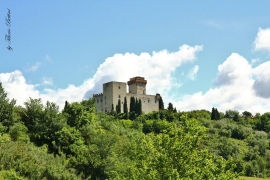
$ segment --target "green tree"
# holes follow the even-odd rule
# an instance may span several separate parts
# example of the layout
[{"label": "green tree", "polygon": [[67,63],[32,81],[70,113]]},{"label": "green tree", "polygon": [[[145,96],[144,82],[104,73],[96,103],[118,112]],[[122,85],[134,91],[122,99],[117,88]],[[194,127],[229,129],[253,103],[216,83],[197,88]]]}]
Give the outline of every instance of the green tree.
[{"label": "green tree", "polygon": [[29,142],[30,140],[30,139],[27,133],[27,127],[23,124],[20,122],[16,123],[10,128],[9,134],[10,136],[13,141],[18,141]]},{"label": "green tree", "polygon": [[141,99],[139,99],[138,104],[138,115],[142,114],[142,103]]},{"label": "green tree", "polygon": [[130,108],[129,117],[132,121],[133,120],[136,118],[136,112],[135,114],[136,108],[136,102],[134,97],[132,97],[134,96],[130,97]]},{"label": "green tree", "polygon": [[117,114],[121,113],[121,103],[120,99],[118,99],[118,103],[117,107],[116,111],[117,109]]},{"label": "green tree", "polygon": [[242,116],[246,119],[251,118],[252,117],[252,113],[248,112],[249,111],[244,111],[242,114]]},{"label": "green tree", "polygon": [[218,108],[214,108],[213,106],[211,114],[211,120],[219,120],[220,118],[220,114],[217,109]]},{"label": "green tree", "polygon": [[258,130],[263,130],[261,131],[269,132],[270,130],[270,112],[266,112],[268,113],[265,113],[261,116],[257,126],[258,128]]},{"label": "green tree", "polygon": [[112,112],[114,112],[114,104],[112,104],[111,111]]},{"label": "green tree", "polygon": [[124,111],[126,118],[127,120],[128,118],[128,113],[127,100],[125,95],[124,102]]},{"label": "green tree", "polygon": [[174,110],[173,105],[171,102],[168,104],[168,108],[166,108],[170,111],[173,111]]},{"label": "green tree", "polygon": [[13,117],[13,109],[16,103],[17,102],[13,99],[10,101],[7,97],[7,93],[5,92],[3,86],[2,88],[2,84],[0,81],[0,123],[7,127],[7,131],[11,125],[12,126],[15,122],[15,119]]},{"label": "green tree", "polygon": [[137,98],[135,100],[135,111],[134,111],[136,115],[138,115],[139,105]]},{"label": "green tree", "polygon": [[164,108],[164,103],[162,97],[160,96],[158,103],[159,101],[159,110],[163,110]]},{"label": "green tree", "polygon": [[130,112],[135,112],[135,99],[132,95],[132,97],[130,97]]},{"label": "green tree", "polygon": [[28,129],[29,133],[34,134],[39,132],[37,131],[41,130],[38,128],[39,123],[42,123],[44,119],[43,118],[43,109],[44,107],[40,98],[39,99],[35,99],[29,98],[29,100],[28,101],[24,103],[25,107],[23,117],[22,115],[22,120],[24,124]]},{"label": "green tree", "polygon": [[225,112],[225,116],[223,117],[227,118],[232,119],[237,122],[240,120],[239,113],[237,110],[228,110]]}]

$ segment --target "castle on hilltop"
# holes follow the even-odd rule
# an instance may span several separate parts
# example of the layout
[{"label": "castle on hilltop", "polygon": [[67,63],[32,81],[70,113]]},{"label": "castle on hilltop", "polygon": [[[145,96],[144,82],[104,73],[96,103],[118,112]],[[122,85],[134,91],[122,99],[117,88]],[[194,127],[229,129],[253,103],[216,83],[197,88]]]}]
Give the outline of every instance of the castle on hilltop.
[{"label": "castle on hilltop", "polygon": [[[144,77],[136,76],[137,77],[130,78],[130,79],[127,83],[123,82],[117,82],[113,81],[103,84],[103,93],[95,94],[93,94],[93,98],[95,98],[96,102],[96,107],[97,111],[101,111],[106,113],[112,111],[112,106],[116,109],[115,107],[118,103],[119,99],[121,103],[121,112],[123,112],[124,97],[125,99],[125,96],[127,100],[128,112],[130,108],[130,98],[133,97],[138,100],[141,100],[142,104],[142,112],[147,113],[160,110],[159,109],[159,104],[160,94],[152,95],[147,95],[146,92],[146,88],[147,80],[144,79]],[[128,88],[129,90],[127,94],[127,84],[128,84]]]}]

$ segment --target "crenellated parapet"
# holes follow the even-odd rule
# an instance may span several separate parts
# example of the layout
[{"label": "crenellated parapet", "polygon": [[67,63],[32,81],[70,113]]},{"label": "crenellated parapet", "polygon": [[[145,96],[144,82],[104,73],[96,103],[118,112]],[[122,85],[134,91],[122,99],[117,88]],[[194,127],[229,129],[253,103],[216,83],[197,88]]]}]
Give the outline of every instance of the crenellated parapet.
[{"label": "crenellated parapet", "polygon": [[93,94],[93,97],[99,97],[103,96],[103,93],[98,93],[100,94]]},{"label": "crenellated parapet", "polygon": [[130,79],[128,82],[127,81],[128,85],[135,83],[141,83],[146,85],[147,83],[147,79],[146,81],[144,77],[136,76],[137,77],[130,78]]}]

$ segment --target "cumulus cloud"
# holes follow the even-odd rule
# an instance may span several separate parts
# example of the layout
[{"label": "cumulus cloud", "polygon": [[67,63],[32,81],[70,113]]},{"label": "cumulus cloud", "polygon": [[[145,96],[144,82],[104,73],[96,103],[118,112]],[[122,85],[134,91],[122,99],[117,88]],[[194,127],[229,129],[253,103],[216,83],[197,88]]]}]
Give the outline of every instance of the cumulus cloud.
[{"label": "cumulus cloud", "polygon": [[262,29],[264,28],[259,28],[258,31],[256,38],[254,42],[255,48],[255,50],[263,50],[270,51],[270,28]]},{"label": "cumulus cloud", "polygon": [[[143,76],[148,80],[147,89],[147,94],[161,93],[165,103],[172,102],[177,109],[182,111],[186,110],[203,109],[211,110],[213,106],[224,112],[229,109],[234,109],[242,112],[246,110],[254,113],[258,112],[263,113],[269,111],[270,107],[270,70],[270,61],[262,63],[255,67],[253,63],[248,61],[242,56],[237,53],[233,53],[222,63],[217,67],[218,73],[213,84],[214,86],[205,92],[197,92],[193,94],[187,94],[183,96],[172,95],[172,91],[182,86],[173,75],[175,74],[177,68],[188,62],[193,62],[196,58],[197,53],[203,49],[202,45],[193,47],[186,45],[182,45],[177,52],[170,52],[166,50],[150,53],[133,54],[135,53],[116,54],[106,59],[98,68],[93,77],[86,80],[79,86],[75,86],[71,84],[66,88],[62,89],[55,89],[45,88],[42,93],[35,88],[35,85],[27,83],[23,75],[20,71],[16,71],[9,73],[0,73],[0,80],[4,87],[10,98],[15,98],[18,104],[22,105],[29,97],[36,98],[42,98],[44,102],[48,100],[54,102],[60,105],[60,109],[63,108],[65,101],[73,102],[92,97],[92,94],[102,92],[102,84],[111,81],[115,81],[126,82],[130,77],[139,76]],[[187,73],[191,80],[194,80],[200,67],[196,65]],[[48,79],[44,82],[51,83]],[[184,78],[183,73],[180,77]],[[258,32],[257,39],[260,36]]]},{"label": "cumulus cloud", "polygon": [[246,79],[251,76],[251,66],[247,60],[243,57],[236,53],[232,53],[226,60],[223,64],[219,65],[218,68],[219,73],[217,78],[215,82],[215,85],[222,86],[222,85],[241,84],[241,85],[245,83],[246,83]]},{"label": "cumulus cloud", "polygon": [[196,78],[199,68],[199,67],[200,66],[196,65],[191,69],[190,69],[187,76],[190,80],[194,81]]},{"label": "cumulus cloud", "polygon": [[270,98],[270,70],[269,72],[270,66],[270,61],[261,64],[253,70],[253,73],[257,78],[254,83],[253,87],[257,95],[264,98]]},{"label": "cumulus cloud", "polygon": [[270,62],[263,63],[256,67],[252,68],[251,64],[243,57],[236,53],[232,53],[223,63],[218,66],[218,74],[216,79],[214,83],[216,88],[211,88],[204,93],[202,92],[198,92],[193,94],[189,94],[179,98],[169,99],[175,102],[175,106],[180,110],[203,109],[209,110],[213,107],[217,107],[221,111],[225,112],[226,110],[233,109],[238,110],[242,112],[246,110],[254,113],[259,112],[261,113],[268,112],[270,108],[269,100],[270,94],[270,72],[266,70],[270,68]]},{"label": "cumulus cloud", "polygon": [[93,93],[98,93],[102,92],[102,84],[111,81],[117,81],[126,82],[130,77],[139,76],[144,76],[148,80],[147,89],[147,94],[154,94],[157,92],[165,95],[173,85],[173,79],[172,74],[176,68],[180,66],[184,63],[191,62],[196,59],[196,53],[202,50],[203,46],[196,46],[192,47],[187,45],[182,45],[177,52],[170,52],[166,50],[150,53],[142,53],[138,55],[133,53],[117,54],[106,59],[99,67],[93,77],[85,81],[79,86],[75,86],[71,84],[65,89],[54,89],[46,88],[42,93],[35,89],[35,85],[26,83],[26,81],[23,75],[20,71],[16,71],[9,73],[4,73],[0,74],[0,81],[2,82],[5,89],[8,93],[10,97],[17,99],[18,104],[22,105],[29,97],[36,98],[41,98],[45,101],[50,100],[48,101],[56,102],[62,109],[66,100],[70,102],[79,101],[91,97]]},{"label": "cumulus cloud", "polygon": [[34,72],[40,67],[41,63],[42,62],[38,62],[36,63],[25,71],[29,72]]}]

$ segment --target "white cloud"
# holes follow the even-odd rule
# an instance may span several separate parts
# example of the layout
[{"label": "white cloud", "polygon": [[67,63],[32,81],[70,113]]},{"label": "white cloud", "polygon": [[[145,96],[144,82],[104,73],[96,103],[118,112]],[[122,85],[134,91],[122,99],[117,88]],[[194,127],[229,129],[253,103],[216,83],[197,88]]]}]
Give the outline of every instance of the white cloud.
[{"label": "white cloud", "polygon": [[200,66],[196,65],[191,69],[190,69],[187,76],[190,80],[194,81],[196,78],[199,68],[199,67]]},{"label": "white cloud", "polygon": [[53,82],[52,78],[44,77],[42,77],[42,84],[45,85],[52,85],[53,83]]},{"label": "white cloud", "polygon": [[30,84],[28,84],[20,71],[16,70],[16,71],[9,73],[0,73],[0,80],[6,92],[8,93],[8,97],[11,99],[12,98],[16,99],[17,103],[17,104],[22,105],[28,98],[29,97],[35,98],[39,98],[39,92],[36,90],[34,85]]},{"label": "white cloud", "polygon": [[34,72],[40,67],[41,63],[42,62],[37,62],[37,63],[26,70],[28,72]]},{"label": "white cloud", "polygon": [[256,59],[252,59],[251,62],[252,65],[260,61],[260,59],[258,58],[254,58]]},{"label": "white cloud", "polygon": [[77,87],[71,84],[65,89],[55,89],[57,90],[46,88],[42,93],[35,89],[35,85],[28,84],[20,71],[16,71],[9,73],[4,73],[0,74],[0,81],[3,82],[3,86],[8,93],[9,97],[17,99],[18,104],[22,105],[29,97],[36,98],[42,98],[44,102],[48,100],[54,102],[56,102],[62,109],[66,100],[70,102],[81,101],[82,99],[92,97],[92,93],[98,93],[102,92],[102,84],[111,81],[119,81],[124,82],[128,81],[130,77],[138,76],[144,76],[148,80],[147,89],[147,93],[150,94],[160,93],[165,95],[173,86],[173,78],[171,74],[175,71],[176,68],[187,62],[193,62],[196,58],[196,53],[202,50],[203,46],[196,46],[192,47],[187,45],[182,45],[177,52],[168,52],[166,49],[158,52],[153,52],[152,54],[146,53],[142,53],[138,55],[132,53],[120,54],[116,54],[113,56],[106,59],[105,62],[100,65],[93,77],[83,82],[83,84]]},{"label": "white cloud", "polygon": [[264,28],[259,28],[258,31],[256,38],[254,42],[255,48],[255,50],[263,50],[270,51],[270,28],[262,29]]},{"label": "white cloud", "polygon": [[270,61],[264,63],[259,65],[258,67],[254,68],[253,73],[257,78],[254,83],[253,87],[257,95],[264,98],[270,98],[270,70],[269,72],[270,66]]},{"label": "white cloud", "polygon": [[243,57],[236,53],[232,53],[226,60],[223,64],[219,65],[218,68],[219,73],[217,78],[215,82],[216,85],[220,86],[225,85],[229,85],[233,83],[236,84],[242,84],[246,83],[245,79],[251,76],[251,66],[247,60]]},{"label": "white cloud", "polygon": [[[169,52],[166,50],[150,53],[142,53],[138,55],[132,53],[118,54],[107,58],[99,67],[92,78],[86,80],[79,86],[75,86],[71,84],[65,89],[54,89],[46,88],[42,93],[35,89],[35,85],[27,83],[23,75],[20,71],[16,71],[9,73],[4,73],[0,74],[0,80],[4,87],[10,98],[15,98],[21,106],[29,97],[36,98],[42,98],[44,102],[48,100],[57,103],[62,109],[66,100],[70,102],[79,101],[85,98],[92,97],[92,93],[98,93],[102,92],[102,84],[111,81],[117,81],[126,82],[130,77],[139,76],[144,76],[147,80],[147,94],[161,93],[165,103],[172,102],[177,109],[182,111],[184,110],[205,109],[210,110],[213,106],[224,112],[229,109],[235,109],[241,112],[245,110],[249,111],[253,113],[258,112],[262,113],[270,110],[270,95],[269,91],[270,77],[270,62],[263,63],[254,68],[244,57],[236,53],[232,53],[223,63],[218,66],[218,73],[214,84],[215,86],[204,93],[198,92],[180,97],[173,96],[169,93],[176,87],[183,85],[177,81],[173,75],[178,67],[184,63],[193,62],[196,58],[196,53],[202,50],[202,46],[196,46],[192,47],[187,45],[182,45],[177,52]],[[194,78],[200,67],[195,65],[190,74],[195,75],[190,77]]]},{"label": "white cloud", "polygon": [[270,72],[266,70],[270,68],[270,62],[264,63],[254,68],[252,68],[248,61],[243,57],[236,53],[232,53],[222,64],[218,66],[219,73],[218,74],[215,82],[216,88],[210,88],[206,93],[199,92],[192,94],[186,95],[176,100],[172,98],[169,100],[176,103],[174,103],[178,110],[206,109],[210,111],[213,106],[224,112],[227,110],[232,109],[238,110],[242,112],[246,110],[253,113],[260,112],[260,113],[269,112],[270,106],[269,99],[270,101],[270,85]]}]

